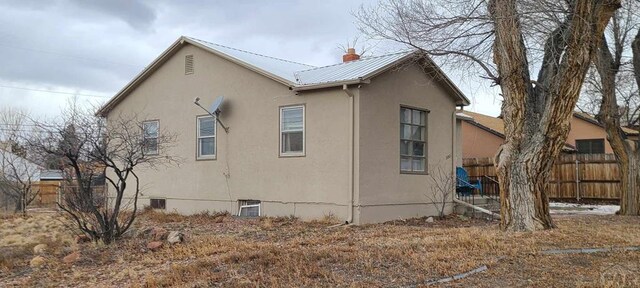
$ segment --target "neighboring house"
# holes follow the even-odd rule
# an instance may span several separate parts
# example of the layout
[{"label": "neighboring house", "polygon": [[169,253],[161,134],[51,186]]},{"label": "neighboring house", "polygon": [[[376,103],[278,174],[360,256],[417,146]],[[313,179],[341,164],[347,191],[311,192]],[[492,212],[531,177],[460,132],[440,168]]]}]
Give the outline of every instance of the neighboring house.
[{"label": "neighboring house", "polygon": [[[463,158],[473,158],[494,157],[500,146],[504,141],[504,124],[501,118],[468,111],[459,111],[459,113],[468,117],[463,121],[461,126],[462,136],[462,154]],[[590,154],[613,153],[609,144],[606,138],[606,133],[604,129],[595,118],[585,113],[575,112],[571,120],[571,129],[568,135],[563,151],[565,153],[585,153]],[[637,140],[638,135],[638,131],[624,127],[622,128],[630,140]]]},{"label": "neighboring house", "polygon": [[22,157],[11,152],[11,146],[4,146],[4,148],[0,148],[0,210],[9,211],[13,211],[20,202],[20,194],[15,191],[20,187],[28,187],[23,185],[33,185],[40,180],[40,173],[42,168],[38,165]]},{"label": "neighboring house", "polygon": [[[437,214],[425,193],[433,193],[433,182],[427,172],[436,166],[453,173],[456,163],[455,134],[456,106],[468,105],[468,100],[440,69],[427,57],[415,50],[361,59],[352,49],[342,58],[345,62],[320,68],[227,47],[182,36],[97,112],[101,116],[135,113],[149,119],[142,124],[151,142],[158,129],[179,132],[178,143],[168,153],[185,159],[181,166],[139,171],[144,190],[141,204],[187,214],[202,211],[229,211],[233,214],[279,216],[292,215],[307,219],[331,215],[347,222],[362,223],[380,222],[394,219]],[[192,102],[196,96],[207,107],[218,96],[225,96],[220,119],[229,129],[228,134],[208,115]]]}]

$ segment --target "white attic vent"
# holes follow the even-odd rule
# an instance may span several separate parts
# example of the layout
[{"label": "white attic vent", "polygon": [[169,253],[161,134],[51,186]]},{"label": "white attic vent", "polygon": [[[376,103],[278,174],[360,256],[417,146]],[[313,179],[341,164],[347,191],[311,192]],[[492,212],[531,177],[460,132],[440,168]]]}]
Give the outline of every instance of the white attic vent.
[{"label": "white attic vent", "polygon": [[193,55],[186,55],[185,58],[185,75],[189,75],[194,73],[194,59]]}]

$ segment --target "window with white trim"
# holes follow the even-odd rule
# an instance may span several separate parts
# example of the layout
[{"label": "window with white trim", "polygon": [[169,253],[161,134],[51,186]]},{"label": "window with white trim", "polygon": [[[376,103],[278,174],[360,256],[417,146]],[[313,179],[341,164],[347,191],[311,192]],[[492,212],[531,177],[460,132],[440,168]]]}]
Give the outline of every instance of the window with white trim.
[{"label": "window with white trim", "polygon": [[158,145],[159,125],[159,121],[155,120],[153,121],[146,121],[142,123],[143,133],[143,153],[147,155],[154,155],[158,154]]},{"label": "window with white trim", "polygon": [[201,116],[197,117],[197,159],[214,159],[216,154],[216,121],[214,117],[208,115],[206,116]]},{"label": "window with white trim", "polygon": [[280,108],[280,154],[283,156],[291,156],[304,155],[305,138],[304,133],[305,128],[304,117],[304,108],[303,104],[298,106],[289,106]]},{"label": "window with white trim", "polygon": [[238,216],[251,217],[257,217],[261,216],[261,202],[258,200],[239,200],[239,205]]},{"label": "window with white trim", "polygon": [[401,107],[400,110],[400,168],[401,172],[416,173],[424,173],[426,166],[426,120],[427,113],[423,110]]}]

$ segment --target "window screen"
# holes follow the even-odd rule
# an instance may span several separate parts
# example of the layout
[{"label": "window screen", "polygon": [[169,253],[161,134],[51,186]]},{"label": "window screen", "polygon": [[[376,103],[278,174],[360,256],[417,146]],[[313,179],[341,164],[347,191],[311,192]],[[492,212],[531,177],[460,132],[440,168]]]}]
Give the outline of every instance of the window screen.
[{"label": "window screen", "polygon": [[604,154],[605,152],[605,148],[604,139],[585,139],[583,140],[576,140],[576,148],[578,153],[583,154]]}]

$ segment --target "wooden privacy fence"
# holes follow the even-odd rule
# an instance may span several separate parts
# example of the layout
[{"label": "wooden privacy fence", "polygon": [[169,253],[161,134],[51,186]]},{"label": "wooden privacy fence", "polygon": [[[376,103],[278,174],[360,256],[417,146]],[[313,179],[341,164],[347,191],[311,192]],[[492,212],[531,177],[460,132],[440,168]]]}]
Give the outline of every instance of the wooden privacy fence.
[{"label": "wooden privacy fence", "polygon": [[38,194],[34,200],[29,206],[31,207],[48,208],[56,208],[58,199],[59,192],[61,188],[60,183],[56,181],[52,183],[40,182],[32,184],[32,189],[38,189]]},{"label": "wooden privacy fence", "polygon": [[[620,198],[620,172],[614,154],[564,154],[557,159],[552,170],[549,181],[548,192],[550,198],[561,199],[595,199],[616,200]],[[485,176],[493,178],[497,176],[493,164],[493,158],[465,158],[463,161],[463,166],[468,172],[470,179],[479,179]]]}]

